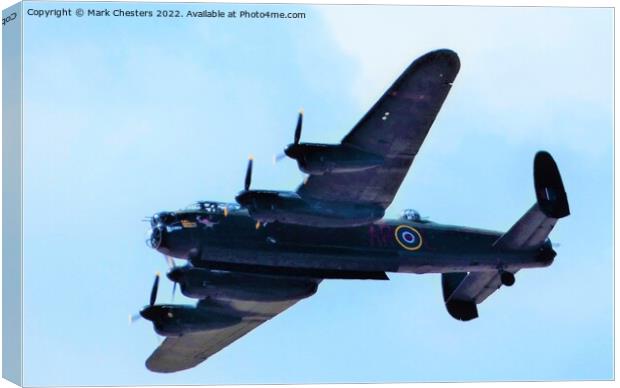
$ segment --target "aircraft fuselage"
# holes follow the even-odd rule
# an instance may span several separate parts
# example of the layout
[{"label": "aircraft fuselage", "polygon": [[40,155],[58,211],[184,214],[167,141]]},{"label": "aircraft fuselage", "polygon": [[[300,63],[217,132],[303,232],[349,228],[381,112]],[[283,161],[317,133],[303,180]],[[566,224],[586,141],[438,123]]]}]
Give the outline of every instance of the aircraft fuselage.
[{"label": "aircraft fuselage", "polygon": [[216,214],[200,211],[179,211],[153,227],[151,246],[164,254],[177,258],[188,259],[195,267],[275,274],[307,276],[321,278],[338,278],[383,279],[383,272],[434,273],[504,270],[516,270],[522,268],[544,267],[551,264],[555,255],[548,240],[541,248],[530,251],[511,251],[498,249],[492,245],[503,233],[441,224],[426,221],[386,220],[358,227],[326,228],[276,223],[259,224],[242,209],[228,214]]}]

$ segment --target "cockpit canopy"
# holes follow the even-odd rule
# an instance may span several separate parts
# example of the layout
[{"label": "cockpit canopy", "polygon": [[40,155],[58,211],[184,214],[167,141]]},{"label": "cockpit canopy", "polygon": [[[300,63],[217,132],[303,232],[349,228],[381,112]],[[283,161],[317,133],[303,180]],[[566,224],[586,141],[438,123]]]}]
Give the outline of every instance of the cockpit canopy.
[{"label": "cockpit canopy", "polygon": [[238,204],[234,203],[229,203],[209,201],[199,201],[189,205],[185,210],[190,210],[203,211],[207,213],[214,214],[218,214],[235,212],[240,210],[241,208]]},{"label": "cockpit canopy", "polygon": [[401,219],[409,221],[418,222],[422,221],[422,219],[420,215],[416,210],[412,209],[404,209],[401,215]]}]

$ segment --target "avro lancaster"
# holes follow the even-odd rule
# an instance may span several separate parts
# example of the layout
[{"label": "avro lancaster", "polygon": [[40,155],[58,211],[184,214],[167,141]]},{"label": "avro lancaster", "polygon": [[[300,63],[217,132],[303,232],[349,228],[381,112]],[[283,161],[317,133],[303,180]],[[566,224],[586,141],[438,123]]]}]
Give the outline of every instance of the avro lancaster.
[{"label": "avro lancaster", "polygon": [[[155,279],[149,303],[139,315],[152,322],[156,332],[166,338],[146,361],[147,369],[157,372],[175,372],[193,367],[300,300],[312,296],[324,279],[363,279],[388,280],[388,273],[441,274],[441,286],[447,312],[456,319],[467,321],[478,317],[478,305],[502,286],[513,286],[518,270],[550,266],[556,255],[548,236],[558,219],[569,216],[568,200],[557,165],[549,153],[542,151],[535,154],[533,165],[535,203],[506,233],[440,224],[421,218],[414,210],[405,211],[400,219],[382,219],[407,173],[457,76],[461,63],[455,51],[444,49],[428,53],[414,61],[342,140],[340,144],[300,143],[303,115],[299,115],[293,141],[284,151],[308,176],[295,192],[251,189],[252,159],[248,164],[244,186],[232,203],[202,201],[187,210],[158,212],[152,218],[147,244],[167,257],[170,268],[167,276],[186,297],[199,299],[195,305],[156,304],[159,275]],[[173,258],[186,260],[186,266],[176,266]]]}]

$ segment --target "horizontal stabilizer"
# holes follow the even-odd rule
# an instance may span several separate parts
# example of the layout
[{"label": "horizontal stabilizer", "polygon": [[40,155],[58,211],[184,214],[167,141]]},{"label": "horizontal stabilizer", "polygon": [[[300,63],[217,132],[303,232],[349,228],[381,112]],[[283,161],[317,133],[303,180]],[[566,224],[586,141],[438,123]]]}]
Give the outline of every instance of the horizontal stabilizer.
[{"label": "horizontal stabilizer", "polygon": [[503,249],[520,250],[527,250],[534,249],[541,246],[547,238],[557,221],[557,219],[547,217],[540,209],[539,205],[535,204],[503,235],[494,243],[495,247]]},{"label": "horizontal stabilizer", "polygon": [[[559,170],[551,155],[543,150],[536,154],[534,162],[534,182],[537,201],[514,225],[492,245],[498,249],[498,256],[501,256],[503,250],[516,251],[514,250],[530,251],[539,250],[538,256],[539,264],[550,265],[555,255],[547,239],[558,219],[568,216],[570,212],[567,197]],[[456,319],[463,321],[468,321],[478,317],[477,305],[481,303],[504,284],[510,286],[515,283],[514,275],[520,268],[513,268],[509,271],[503,270],[498,265],[498,270],[492,271],[449,273],[442,274],[442,286],[444,301],[449,314]]]}]

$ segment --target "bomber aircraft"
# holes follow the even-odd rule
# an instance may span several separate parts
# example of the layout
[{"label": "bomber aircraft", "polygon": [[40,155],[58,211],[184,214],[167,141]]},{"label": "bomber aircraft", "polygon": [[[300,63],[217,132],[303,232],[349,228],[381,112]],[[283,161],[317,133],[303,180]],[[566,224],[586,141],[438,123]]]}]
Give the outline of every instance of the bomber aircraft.
[{"label": "bomber aircraft", "polygon": [[[150,218],[151,225],[147,243],[166,257],[170,267],[167,276],[186,297],[199,299],[195,305],[156,304],[159,275],[155,279],[149,303],[138,314],[153,323],[156,332],[166,338],[146,361],[147,369],[157,372],[175,372],[193,367],[300,300],[312,296],[323,279],[365,279],[388,280],[387,273],[439,273],[446,309],[456,320],[467,321],[478,317],[477,305],[501,287],[514,285],[517,270],[549,266],[556,255],[548,236],[558,219],[569,215],[568,200],[558,168],[550,154],[541,150],[534,156],[533,171],[536,203],[505,233],[440,224],[423,219],[413,210],[406,210],[400,219],[383,220],[385,209],[390,205],[438,113],[459,71],[460,60],[454,51],[443,49],[428,53],[415,60],[343,139],[339,145],[300,143],[302,118],[300,114],[292,143],[284,151],[285,155],[295,160],[308,177],[295,191],[251,190],[252,159],[248,164],[244,187],[236,197],[236,203],[200,202],[186,210],[159,212]],[[186,266],[176,266],[173,258],[187,260]]]}]

